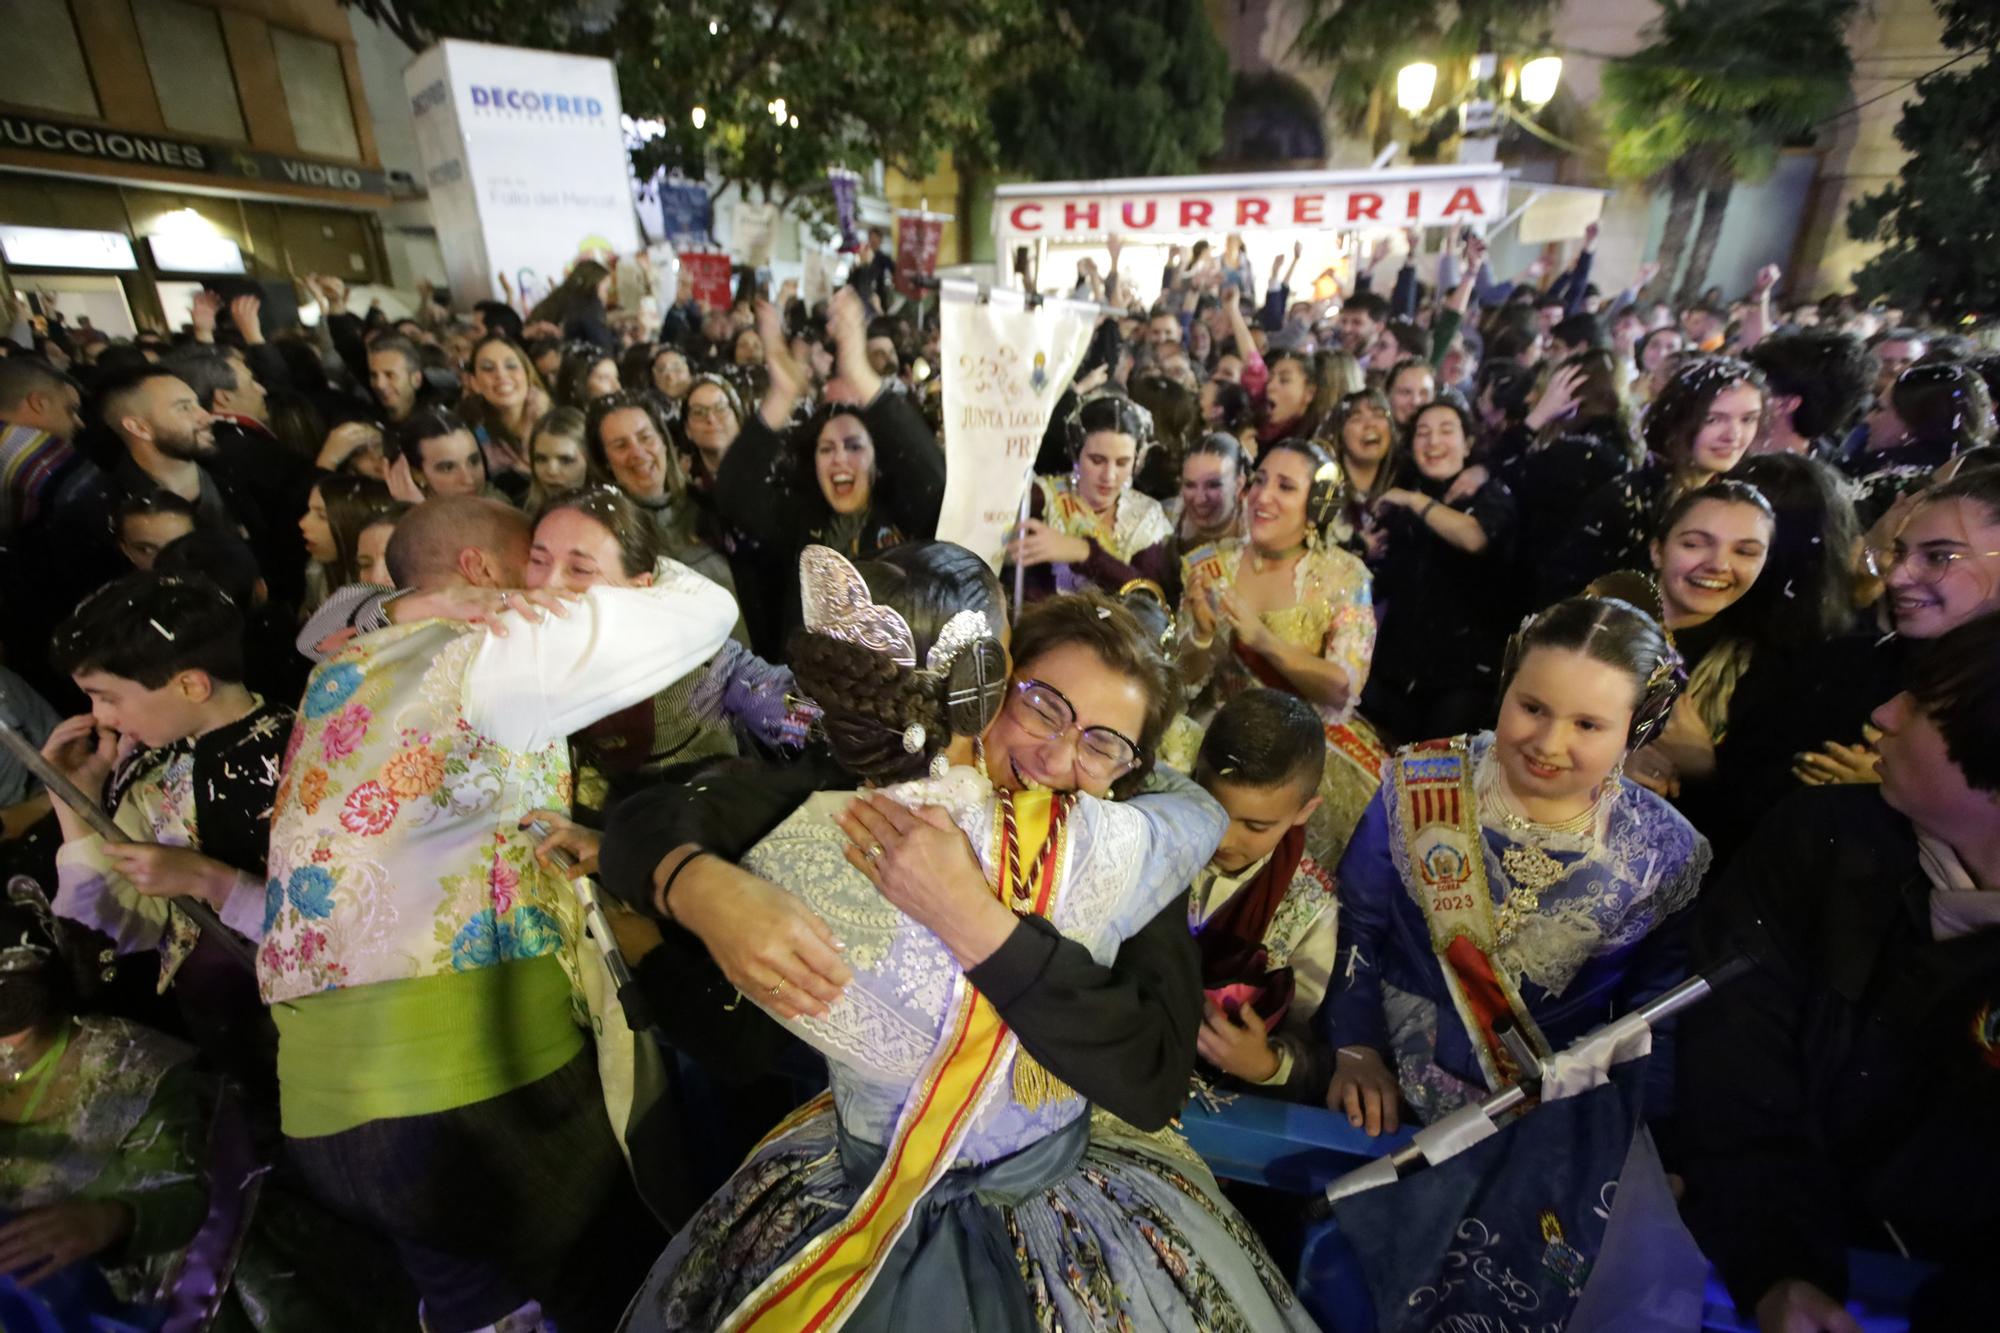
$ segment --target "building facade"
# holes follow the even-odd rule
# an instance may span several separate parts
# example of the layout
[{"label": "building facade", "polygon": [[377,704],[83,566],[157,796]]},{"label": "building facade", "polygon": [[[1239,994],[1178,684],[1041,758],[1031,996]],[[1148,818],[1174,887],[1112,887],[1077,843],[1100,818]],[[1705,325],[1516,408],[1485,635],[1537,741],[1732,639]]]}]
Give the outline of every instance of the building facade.
[{"label": "building facade", "polygon": [[113,335],[183,324],[193,292],[205,283],[227,291],[256,289],[280,323],[292,315],[292,275],[320,271],[359,284],[387,281],[390,267],[377,217],[398,195],[383,167],[347,11],[336,0],[0,0],[0,25],[11,51],[0,99],[0,281],[33,309],[49,303]]}]

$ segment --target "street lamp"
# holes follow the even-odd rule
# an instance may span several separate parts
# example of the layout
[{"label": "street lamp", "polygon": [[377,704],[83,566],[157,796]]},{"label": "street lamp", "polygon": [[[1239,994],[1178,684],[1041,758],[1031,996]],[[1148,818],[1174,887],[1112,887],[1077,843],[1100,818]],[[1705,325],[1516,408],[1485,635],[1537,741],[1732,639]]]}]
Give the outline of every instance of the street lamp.
[{"label": "street lamp", "polygon": [[1414,117],[1427,109],[1434,93],[1438,74],[1437,66],[1427,61],[1416,61],[1404,66],[1398,73],[1396,84],[1397,107]]},{"label": "street lamp", "polygon": [[1548,104],[1555,95],[1562,71],[1562,60],[1558,55],[1544,55],[1528,61],[1521,66],[1519,73],[1519,85],[1521,100],[1530,108],[1538,109]]},{"label": "street lamp", "polygon": [[692,125],[695,129],[700,130],[705,126],[707,115],[705,108],[701,106],[695,106],[690,113]]}]

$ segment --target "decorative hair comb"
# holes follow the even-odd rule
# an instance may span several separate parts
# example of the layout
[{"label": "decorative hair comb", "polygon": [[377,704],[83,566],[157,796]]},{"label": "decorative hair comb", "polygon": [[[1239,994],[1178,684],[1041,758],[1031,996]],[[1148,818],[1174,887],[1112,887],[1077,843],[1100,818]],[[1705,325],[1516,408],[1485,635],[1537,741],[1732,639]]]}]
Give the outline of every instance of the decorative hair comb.
[{"label": "decorative hair comb", "polygon": [[[865,581],[849,560],[830,548],[811,544],[802,551],[800,562],[804,627],[809,631],[877,652],[905,667],[917,669],[914,637],[904,617],[892,608],[872,602]],[[941,677],[964,650],[994,634],[984,612],[967,608],[949,618],[926,654],[923,670]]]}]

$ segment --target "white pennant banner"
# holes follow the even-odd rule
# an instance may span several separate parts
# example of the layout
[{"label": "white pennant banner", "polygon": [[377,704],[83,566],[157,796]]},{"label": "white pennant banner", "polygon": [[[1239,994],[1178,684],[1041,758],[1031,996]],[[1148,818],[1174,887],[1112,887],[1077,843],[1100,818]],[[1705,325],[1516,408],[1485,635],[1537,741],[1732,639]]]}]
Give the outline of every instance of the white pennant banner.
[{"label": "white pennant banner", "polygon": [[998,570],[1007,533],[1015,523],[1054,406],[1074,376],[1102,312],[1095,304],[1048,299],[1031,308],[1022,293],[999,288],[984,295],[975,283],[947,280],[940,284],[944,435],[947,453],[947,480],[936,536],[984,555]]}]

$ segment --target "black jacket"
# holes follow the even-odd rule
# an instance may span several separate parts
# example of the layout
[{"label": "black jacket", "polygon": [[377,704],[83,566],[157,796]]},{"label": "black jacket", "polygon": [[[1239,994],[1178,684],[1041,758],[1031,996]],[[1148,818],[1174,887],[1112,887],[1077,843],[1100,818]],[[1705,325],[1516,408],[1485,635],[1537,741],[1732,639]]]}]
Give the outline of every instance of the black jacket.
[{"label": "black jacket", "polygon": [[[1805,790],[1779,805],[1700,903],[1696,963],[1704,971],[1730,955],[1747,954],[1757,966],[1682,1018],[1678,1050],[1687,1222],[1743,1311],[1781,1279],[1805,1279],[1837,1298],[1846,1295],[1846,1248],[1907,1251],[1944,1267],[1916,1300],[1945,1328],[1987,1327],[2000,1289],[2000,1161],[1993,1130],[2000,1122],[2000,929],[1934,942],[1929,923],[1930,884],[1919,867],[1915,832],[1874,786]],[[1951,1312],[1981,1310],[1967,1323]]]},{"label": "black jacket", "polygon": [[[1158,1129],[1179,1112],[1186,1096],[1203,1012],[1199,957],[1187,927],[1187,895],[1183,893],[1122,944],[1111,967],[1098,965],[1085,948],[1039,918],[1024,918],[995,953],[967,974],[1038,1062],[1085,1097],[1142,1129]],[[852,787],[853,778],[822,757],[777,770],[748,760],[726,761],[689,783],[640,792],[613,809],[601,855],[601,880],[616,896],[651,914],[654,867],[675,848],[692,842],[734,861],[816,790]],[[638,971],[669,1040],[696,1059],[746,1073],[781,1050],[791,1037],[753,1005],[734,1003],[735,992],[691,933],[666,925],[667,945],[644,959]]]}]

